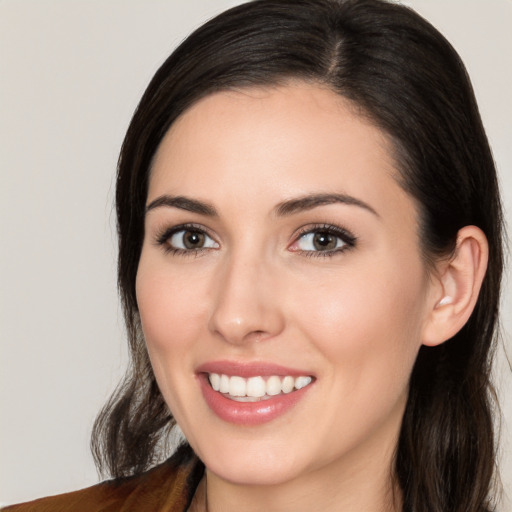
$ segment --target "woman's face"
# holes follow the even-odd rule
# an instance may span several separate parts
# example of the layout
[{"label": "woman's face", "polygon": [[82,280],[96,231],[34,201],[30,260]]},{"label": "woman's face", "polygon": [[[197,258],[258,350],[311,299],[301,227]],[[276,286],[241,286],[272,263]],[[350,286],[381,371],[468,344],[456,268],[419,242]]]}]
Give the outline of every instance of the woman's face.
[{"label": "woman's face", "polygon": [[216,93],[199,101],[175,122],[158,149],[152,169],[148,192],[144,242],[137,277],[137,298],[149,354],[162,395],[195,451],[213,474],[234,483],[266,484],[284,482],[325,470],[350,471],[389,461],[395,446],[408,390],[408,381],[429,315],[430,280],[421,258],[417,211],[412,198],[397,184],[397,174],[385,135],[363,118],[345,99],[324,88],[298,83],[287,86]]}]

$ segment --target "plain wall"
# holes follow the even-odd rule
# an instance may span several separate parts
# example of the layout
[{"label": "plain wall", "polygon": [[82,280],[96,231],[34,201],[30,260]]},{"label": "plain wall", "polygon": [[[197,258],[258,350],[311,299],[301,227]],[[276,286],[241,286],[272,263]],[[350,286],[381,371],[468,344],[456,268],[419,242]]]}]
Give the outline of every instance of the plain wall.
[{"label": "plain wall", "polygon": [[[0,274],[0,503],[6,504],[85,487],[99,481],[87,446],[94,417],[123,372],[126,356],[124,335],[115,282],[116,256],[113,204],[113,178],[120,144],[134,109],[151,76],[177,43],[204,20],[239,1],[231,0],[0,0]],[[413,6],[446,35],[460,53],[469,70],[500,173],[508,222],[512,223],[512,2],[508,0],[411,0],[405,3]],[[508,494],[512,494],[512,403],[512,381],[502,346],[496,366],[505,421],[502,431],[502,477]],[[506,351],[512,358],[512,292],[509,278],[504,294],[503,321]]]}]

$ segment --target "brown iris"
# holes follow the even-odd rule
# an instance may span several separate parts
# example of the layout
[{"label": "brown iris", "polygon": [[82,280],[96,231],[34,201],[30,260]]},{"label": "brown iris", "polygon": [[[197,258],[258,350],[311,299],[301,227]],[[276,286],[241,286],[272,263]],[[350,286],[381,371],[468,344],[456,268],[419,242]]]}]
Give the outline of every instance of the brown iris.
[{"label": "brown iris", "polygon": [[337,242],[337,237],[325,231],[321,231],[314,234],[313,240],[313,244],[316,250],[321,251],[332,250],[336,248]]},{"label": "brown iris", "polygon": [[185,248],[190,249],[195,249],[204,247],[205,238],[205,234],[197,231],[185,231],[183,237],[183,244]]}]

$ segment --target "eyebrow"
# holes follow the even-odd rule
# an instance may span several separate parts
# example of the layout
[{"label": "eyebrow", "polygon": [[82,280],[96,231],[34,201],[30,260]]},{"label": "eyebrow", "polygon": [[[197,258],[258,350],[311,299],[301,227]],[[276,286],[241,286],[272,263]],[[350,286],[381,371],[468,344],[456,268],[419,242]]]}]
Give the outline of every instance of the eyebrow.
[{"label": "eyebrow", "polygon": [[[352,196],[344,194],[333,194],[320,193],[316,194],[311,194],[287,200],[278,204],[274,209],[277,216],[287,216],[295,214],[299,212],[310,210],[320,206],[339,203],[347,205],[356,206],[364,209],[379,217],[380,217],[376,210],[366,203]],[[154,209],[161,207],[171,207],[211,217],[218,217],[218,213],[214,206],[205,202],[183,196],[178,196],[162,195],[151,202],[146,208],[146,213]]]},{"label": "eyebrow", "polygon": [[154,209],[161,207],[171,207],[211,217],[216,217],[218,214],[215,208],[208,203],[182,196],[178,196],[162,195],[151,202],[146,208],[146,213]]},{"label": "eyebrow", "polygon": [[366,203],[361,200],[349,195],[336,193],[332,194],[320,193],[318,194],[311,194],[281,202],[276,206],[275,211],[278,216],[288,216],[299,212],[313,209],[320,206],[339,203],[347,205],[356,206],[364,209],[370,212],[376,216],[380,217],[376,210]]}]

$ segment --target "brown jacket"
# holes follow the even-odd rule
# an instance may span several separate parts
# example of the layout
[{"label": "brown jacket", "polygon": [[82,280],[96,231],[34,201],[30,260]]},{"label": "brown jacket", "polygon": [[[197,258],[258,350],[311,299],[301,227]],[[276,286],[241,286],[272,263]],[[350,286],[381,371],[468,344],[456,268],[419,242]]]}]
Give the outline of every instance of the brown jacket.
[{"label": "brown jacket", "polygon": [[126,478],[107,481],[85,489],[3,508],[1,512],[147,512],[185,512],[188,508],[204,471],[202,464],[194,457],[184,461],[182,457],[173,457],[142,475]]}]

